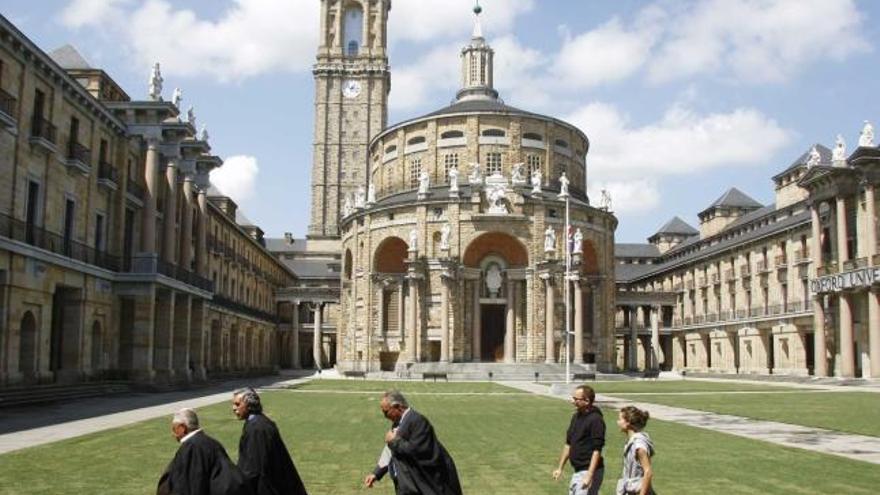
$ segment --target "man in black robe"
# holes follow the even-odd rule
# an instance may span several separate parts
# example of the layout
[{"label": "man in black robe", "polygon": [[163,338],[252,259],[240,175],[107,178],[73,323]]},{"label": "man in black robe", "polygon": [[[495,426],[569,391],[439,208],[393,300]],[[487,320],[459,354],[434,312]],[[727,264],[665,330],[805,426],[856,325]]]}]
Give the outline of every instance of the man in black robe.
[{"label": "man in black robe", "polygon": [[199,425],[198,417],[193,409],[182,409],[173,416],[171,429],[180,446],[175,456],[160,479],[157,490],[157,495],[253,495],[242,474],[229,458],[221,444],[203,432]]},{"label": "man in black robe", "polygon": [[239,445],[238,466],[250,483],[257,495],[307,495],[307,492],[276,426],[274,422],[264,416],[260,399],[255,390],[251,388],[235,390],[233,397],[233,412],[244,424]]},{"label": "man in black robe", "polygon": [[391,474],[397,495],[461,495],[462,493],[454,461],[437,438],[432,426],[426,418],[411,408],[402,394],[396,390],[385,393],[380,403],[380,408],[387,419],[392,422],[392,428],[385,436],[387,447],[374,470],[364,481],[366,486],[371,487],[387,473]]}]

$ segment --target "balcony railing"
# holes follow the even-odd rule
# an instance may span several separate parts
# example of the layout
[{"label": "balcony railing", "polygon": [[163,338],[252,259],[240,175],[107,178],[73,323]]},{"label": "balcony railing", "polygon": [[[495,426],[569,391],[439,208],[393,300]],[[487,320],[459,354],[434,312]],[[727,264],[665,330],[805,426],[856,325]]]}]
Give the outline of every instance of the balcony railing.
[{"label": "balcony railing", "polygon": [[770,271],[770,267],[768,261],[764,260],[759,260],[757,263],[757,271],[758,273],[762,273]]},{"label": "balcony railing", "polygon": [[157,272],[161,274],[209,292],[213,292],[213,282],[198,275],[182,267],[168,263],[162,260],[157,260]]},{"label": "balcony railing", "polygon": [[228,309],[242,313],[250,316],[269,321],[276,321],[278,316],[264,311],[232,300],[224,296],[215,294],[212,299],[212,303]]},{"label": "balcony railing", "polygon": [[34,116],[32,120],[31,137],[37,139],[45,141],[53,145],[56,143],[57,133],[57,128],[44,118],[40,116]]},{"label": "balcony railing", "polygon": [[141,185],[134,181],[128,178],[126,185],[126,191],[133,196],[141,201],[144,201],[146,194],[145,188]]},{"label": "balcony railing", "polygon": [[782,269],[787,268],[787,256],[785,255],[779,255],[775,257],[775,264],[777,268],[778,269]]},{"label": "balcony railing", "polygon": [[0,89],[0,113],[5,114],[8,118],[13,119],[17,118],[16,110],[16,106],[17,100],[14,96],[4,90]]},{"label": "balcony railing", "polygon": [[102,180],[106,183],[111,183],[114,188],[118,186],[119,182],[118,173],[117,169],[111,164],[103,161],[100,161],[98,167],[98,176],[99,184]]},{"label": "balcony railing", "polygon": [[804,250],[796,250],[794,254],[794,263],[797,264],[808,263],[810,260],[810,254],[808,249]]},{"label": "balcony railing", "polygon": [[766,314],[766,308],[762,307],[754,307],[749,309],[749,315],[750,317],[754,317],[761,316]]},{"label": "balcony railing", "polygon": [[35,225],[4,215],[0,215],[0,235],[79,261],[113,271],[118,271],[120,267],[120,258],[68,238]]}]

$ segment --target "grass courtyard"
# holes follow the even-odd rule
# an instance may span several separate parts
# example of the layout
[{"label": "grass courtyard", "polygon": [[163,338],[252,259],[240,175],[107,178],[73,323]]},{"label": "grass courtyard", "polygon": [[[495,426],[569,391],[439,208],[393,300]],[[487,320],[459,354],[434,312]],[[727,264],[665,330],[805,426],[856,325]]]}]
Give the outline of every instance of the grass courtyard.
[{"label": "grass courtyard", "polygon": [[[413,406],[431,419],[442,441],[455,458],[466,494],[565,494],[565,484],[551,479],[572,408],[562,401],[534,396],[491,383],[401,383],[323,380],[290,390],[268,391],[263,394],[266,412],[277,422],[311,495],[370,493],[381,495],[394,493],[389,479],[370,491],[360,487],[362,478],[375,464],[388,424],[378,410],[379,391],[396,386],[409,395]],[[875,493],[880,483],[880,470],[873,465],[804,450],[788,448],[652,419],[648,428],[658,448],[655,464],[658,492],[680,494],[726,493],[741,494]],[[142,494],[155,493],[155,482],[177,447],[170,435],[168,418],[157,419],[0,456],[0,494],[54,494],[71,493]],[[233,418],[227,402],[198,410],[205,430],[220,441],[235,460],[241,424]],[[605,411],[608,432],[606,452],[606,482],[601,493],[611,495],[621,468],[620,453],[624,438],[614,427],[615,411]],[[660,392],[712,392],[712,386],[658,383]],[[856,397],[824,415],[843,415],[845,408],[863,408],[872,398]],[[607,394],[616,386],[640,393],[647,384],[599,383],[595,388]],[[637,397],[639,401],[665,397],[674,402],[684,397],[708,398],[713,396],[668,396]],[[810,416],[814,402],[805,402],[799,416]],[[842,394],[821,394],[826,404]],[[730,392],[726,385],[716,391]]]}]

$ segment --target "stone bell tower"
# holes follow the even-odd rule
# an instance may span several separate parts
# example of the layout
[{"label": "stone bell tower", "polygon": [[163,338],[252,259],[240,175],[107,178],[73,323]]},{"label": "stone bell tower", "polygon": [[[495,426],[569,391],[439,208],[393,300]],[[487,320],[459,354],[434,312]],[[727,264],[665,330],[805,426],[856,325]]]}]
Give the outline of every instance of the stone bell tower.
[{"label": "stone bell tower", "polygon": [[340,214],[346,197],[354,194],[360,186],[365,187],[369,160],[368,147],[371,138],[387,125],[387,104],[390,87],[390,74],[387,55],[387,22],[392,0],[321,0],[320,42],[313,72],[315,80],[315,131],[311,182],[312,186],[311,217],[308,233],[309,239],[338,239]]}]

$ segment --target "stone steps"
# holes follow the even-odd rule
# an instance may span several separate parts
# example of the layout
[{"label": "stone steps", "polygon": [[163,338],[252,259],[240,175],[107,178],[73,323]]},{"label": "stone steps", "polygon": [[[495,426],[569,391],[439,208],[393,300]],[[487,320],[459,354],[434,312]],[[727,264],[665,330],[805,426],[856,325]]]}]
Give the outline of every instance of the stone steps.
[{"label": "stone steps", "polygon": [[106,381],[89,383],[56,385],[57,384],[9,388],[0,390],[0,408],[36,404],[42,404],[60,401],[65,401],[100,396],[113,395],[131,392],[133,387],[129,382],[119,381]]}]

